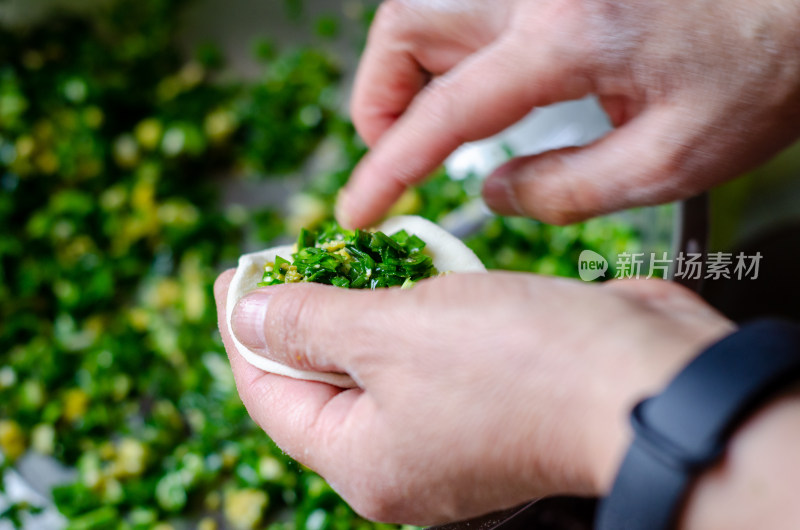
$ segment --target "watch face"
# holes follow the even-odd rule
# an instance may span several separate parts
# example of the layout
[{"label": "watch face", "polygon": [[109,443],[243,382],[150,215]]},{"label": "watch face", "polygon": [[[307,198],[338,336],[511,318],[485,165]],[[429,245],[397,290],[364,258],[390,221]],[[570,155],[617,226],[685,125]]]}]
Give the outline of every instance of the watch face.
[{"label": "watch face", "polygon": [[564,497],[554,497],[534,501],[511,509],[460,522],[433,527],[427,530],[592,530],[597,500],[592,498]]}]

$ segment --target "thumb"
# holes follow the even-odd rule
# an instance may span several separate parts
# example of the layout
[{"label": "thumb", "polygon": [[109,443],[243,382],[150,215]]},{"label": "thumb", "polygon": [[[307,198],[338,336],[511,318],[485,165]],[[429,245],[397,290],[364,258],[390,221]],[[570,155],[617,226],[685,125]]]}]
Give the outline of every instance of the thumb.
[{"label": "thumb", "polygon": [[236,338],[248,349],[286,366],[305,371],[348,373],[357,377],[361,374],[368,357],[370,366],[375,365],[375,345],[392,341],[396,328],[390,322],[405,303],[402,291],[391,289],[376,291],[350,290],[316,284],[303,284],[269,287],[253,291],[241,299],[233,309],[231,327]]},{"label": "thumb", "polygon": [[692,157],[687,146],[692,144],[686,138],[691,132],[679,110],[667,104],[649,109],[613,132],[589,146],[556,150],[533,156],[514,159],[498,169],[484,184],[483,195],[488,206],[499,214],[529,216],[549,223],[561,225],[632,207],[660,204],[694,195],[705,188],[709,175],[701,175],[699,160]]}]

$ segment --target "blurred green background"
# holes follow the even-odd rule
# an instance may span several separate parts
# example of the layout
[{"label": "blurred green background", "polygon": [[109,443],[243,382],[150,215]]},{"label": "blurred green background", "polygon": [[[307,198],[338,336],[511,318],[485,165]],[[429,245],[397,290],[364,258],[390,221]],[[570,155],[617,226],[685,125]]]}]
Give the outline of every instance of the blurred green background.
[{"label": "blurred green background", "polygon": [[[237,395],[217,330],[212,291],[213,279],[245,250],[266,247],[331,218],[333,197],[365,150],[344,112],[353,70],[375,3],[347,0],[306,4],[298,0],[263,2],[192,0],[114,0],[70,2],[33,2],[0,0],[0,292],[0,468],[33,481],[34,499],[21,500],[8,490],[0,509],[0,527],[95,529],[118,528],[214,528],[337,529],[388,527],[360,520],[320,477],[287,458],[248,417]],[[578,253],[587,248],[608,256],[640,250],[643,232],[631,218],[602,219],[561,229],[522,219],[491,218],[466,239],[489,267],[575,276]],[[439,221],[471,204],[479,189],[481,174],[454,181],[443,169],[425,185],[406,194],[393,213],[414,213]],[[255,9],[257,15],[222,16],[238,9]],[[747,192],[730,190],[745,211]]]}]

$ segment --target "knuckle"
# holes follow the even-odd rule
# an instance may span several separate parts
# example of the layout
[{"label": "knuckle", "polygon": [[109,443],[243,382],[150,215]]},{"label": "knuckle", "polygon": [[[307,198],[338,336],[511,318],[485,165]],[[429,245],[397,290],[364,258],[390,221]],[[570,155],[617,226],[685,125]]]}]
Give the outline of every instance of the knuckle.
[{"label": "knuckle", "polygon": [[412,118],[419,126],[423,125],[426,132],[434,138],[437,145],[446,145],[453,149],[467,142],[479,138],[470,136],[472,129],[468,114],[465,110],[465,104],[470,99],[468,95],[471,89],[464,81],[448,74],[430,80],[411,106]]},{"label": "knuckle", "polygon": [[386,0],[381,3],[376,12],[371,30],[371,34],[381,34],[397,32],[402,26],[402,22],[405,18],[407,7],[401,1],[395,0]]},{"label": "knuckle", "polygon": [[428,83],[423,92],[422,96],[419,101],[419,112],[438,125],[444,124],[451,125],[451,121],[461,115],[456,111],[455,104],[456,95],[463,89],[460,84],[446,75],[435,78]]}]

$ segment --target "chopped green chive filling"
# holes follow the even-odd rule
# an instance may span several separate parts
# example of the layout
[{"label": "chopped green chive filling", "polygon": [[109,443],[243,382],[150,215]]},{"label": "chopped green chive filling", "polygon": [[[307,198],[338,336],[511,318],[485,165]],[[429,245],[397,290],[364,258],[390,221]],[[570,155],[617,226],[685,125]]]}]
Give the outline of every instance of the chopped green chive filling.
[{"label": "chopped green chive filling", "polygon": [[297,244],[297,250],[290,261],[279,256],[274,261],[266,263],[260,287],[287,283],[310,282],[326,284],[344,288],[372,289],[397,286],[408,289],[420,280],[438,275],[431,257],[424,253],[425,241],[402,230],[390,236],[380,231],[371,232],[362,230],[348,231],[334,225],[319,232],[301,230]]}]

